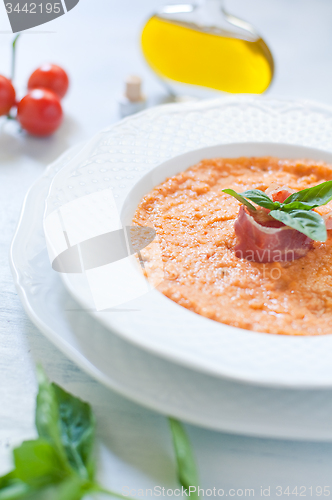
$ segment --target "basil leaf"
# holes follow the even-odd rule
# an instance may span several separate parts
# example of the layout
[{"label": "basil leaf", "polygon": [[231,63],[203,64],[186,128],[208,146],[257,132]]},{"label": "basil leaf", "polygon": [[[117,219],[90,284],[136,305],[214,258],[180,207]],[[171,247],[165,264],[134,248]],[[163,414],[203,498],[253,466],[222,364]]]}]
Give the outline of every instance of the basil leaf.
[{"label": "basil leaf", "polygon": [[332,181],[327,181],[311,188],[305,189],[291,195],[284,201],[285,205],[295,201],[305,202],[311,205],[312,208],[324,205],[332,200]]},{"label": "basil leaf", "polygon": [[[63,468],[63,463],[56,450],[49,442],[43,439],[23,442],[21,446],[14,450],[14,454],[15,470],[6,476],[0,479],[0,500],[37,500],[37,498],[44,500],[51,498],[55,500],[64,499],[65,497],[58,494],[49,496],[48,492],[62,490],[66,484],[75,482],[76,487],[79,481],[80,488],[83,483],[80,478],[67,470]],[[72,495],[68,499],[78,499],[82,497]]]},{"label": "basil leaf", "polygon": [[64,467],[71,467],[79,474],[81,478],[86,480],[94,478],[94,465],[93,456],[94,432],[95,424],[93,414],[90,406],[79,399],[69,394],[55,384],[50,384],[43,371],[38,369],[39,391],[37,399],[36,420],[36,424],[39,435],[54,445],[63,459]]},{"label": "basil leaf", "polygon": [[293,201],[295,202],[293,202],[286,204],[282,203],[280,209],[284,211],[299,210],[312,210],[312,208],[315,208],[315,205],[308,204],[303,202]]},{"label": "basil leaf", "polygon": [[327,233],[325,224],[324,220],[320,215],[315,212],[311,211],[300,210],[296,210],[289,212],[284,212],[280,210],[275,210],[270,212],[270,214],[273,218],[282,222],[286,225],[295,229],[316,241],[326,241],[327,237]]},{"label": "basil leaf", "polygon": [[69,463],[74,470],[84,479],[92,479],[94,475],[94,471],[93,450],[94,440],[95,420],[90,405],[71,395],[55,384],[52,384],[59,410],[61,436],[61,440],[66,452]]},{"label": "basil leaf", "polygon": [[225,189],[221,191],[232,196],[238,200],[241,203],[249,208],[249,210],[254,211],[256,211],[256,208],[242,196],[231,189]]},{"label": "basil leaf", "polygon": [[31,490],[28,486],[23,483],[18,483],[10,486],[0,491],[0,500],[27,500],[30,498],[33,500],[31,496],[31,492],[30,494],[28,493],[32,491]]},{"label": "basil leaf", "polygon": [[37,377],[39,385],[39,391],[37,397],[36,414],[35,421],[39,437],[49,441],[57,450],[60,457],[62,457],[63,465],[68,467],[68,463],[62,442],[59,421],[59,410],[53,386],[48,380],[42,369],[38,366],[37,371]]},{"label": "basil leaf", "polygon": [[18,484],[13,484],[10,486],[0,491],[0,500],[34,500],[34,498],[33,493],[32,495],[33,490],[23,483],[16,483]]},{"label": "basil leaf", "polygon": [[11,485],[12,483],[17,482],[17,479],[15,474],[14,471],[12,471],[4,476],[0,477],[0,490]]},{"label": "basil leaf", "polygon": [[252,190],[248,190],[240,194],[244,197],[247,198],[255,203],[260,206],[271,210],[276,209],[280,207],[280,203],[278,202],[273,202],[269,196],[267,194],[260,190],[256,189]]},{"label": "basil leaf", "polygon": [[0,478],[0,500],[21,500],[26,498],[27,494],[31,492],[31,488],[26,484],[20,480],[16,478],[15,471],[14,471]]},{"label": "basil leaf", "polygon": [[61,460],[60,460],[57,452],[49,442],[41,439],[23,442],[21,446],[14,450],[15,472],[16,477],[33,488],[39,488],[43,486],[59,482],[69,473],[64,471]]},{"label": "basil leaf", "polygon": [[0,491],[0,500],[80,500],[86,497],[86,495],[95,491],[94,485],[90,483],[86,483],[77,476],[73,476],[60,483],[46,486],[40,489],[32,489],[25,485],[26,490],[21,492],[21,494],[13,489],[8,488]]},{"label": "basil leaf", "polygon": [[90,491],[94,491],[91,484],[83,482],[78,476],[72,476],[67,479],[61,483],[44,488],[35,492],[24,500],[80,500],[84,498]]},{"label": "basil leaf", "polygon": [[176,459],[178,480],[183,487],[188,490],[189,495],[189,486],[196,487],[196,491],[191,493],[190,497],[198,498],[198,494],[197,490],[198,486],[198,475],[193,453],[189,439],[182,425],[178,420],[169,417],[169,421],[172,435]]}]

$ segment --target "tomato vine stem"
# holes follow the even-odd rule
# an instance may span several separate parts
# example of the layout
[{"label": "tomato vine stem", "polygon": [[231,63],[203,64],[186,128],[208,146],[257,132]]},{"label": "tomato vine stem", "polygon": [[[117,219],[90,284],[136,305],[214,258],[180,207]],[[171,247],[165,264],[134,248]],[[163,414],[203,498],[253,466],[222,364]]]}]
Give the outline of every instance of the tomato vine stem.
[{"label": "tomato vine stem", "polygon": [[12,52],[11,71],[11,81],[13,82],[15,76],[16,64],[16,45],[18,40],[20,36],[20,32],[18,35],[16,35],[13,41],[12,46]]}]

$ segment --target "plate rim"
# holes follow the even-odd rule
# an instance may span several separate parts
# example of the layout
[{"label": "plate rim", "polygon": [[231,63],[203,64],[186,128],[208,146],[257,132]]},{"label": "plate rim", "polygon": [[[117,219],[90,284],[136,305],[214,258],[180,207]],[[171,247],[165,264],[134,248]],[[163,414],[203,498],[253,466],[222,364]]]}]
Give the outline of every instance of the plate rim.
[{"label": "plate rim", "polygon": [[[112,379],[101,371],[74,347],[67,343],[63,338],[59,338],[57,331],[41,320],[30,303],[24,283],[16,279],[21,274],[17,266],[19,263],[17,253],[18,249],[16,243],[22,241],[22,237],[26,239],[26,234],[25,230],[22,226],[26,220],[26,216],[30,215],[32,207],[36,204],[32,201],[43,186],[47,175],[47,169],[33,184],[28,191],[25,197],[12,244],[14,246],[15,254],[11,251],[10,260],[10,264],[16,287],[24,309],[31,321],[41,332],[45,337],[70,359],[91,376],[99,382],[125,397],[154,411],[157,411],[165,415],[170,414],[170,411],[157,406],[140,397],[136,397],[133,391],[126,392],[122,386],[112,383]],[[181,414],[178,412],[174,415],[178,418],[193,425],[221,432],[240,435],[278,439],[290,439],[320,442],[321,441],[332,441],[332,436],[330,431],[310,434],[310,430],[303,429],[296,435],[283,425],[279,430],[272,426],[272,430],[267,430],[266,428],[262,431],[256,423],[251,429],[238,424],[232,424],[232,421],[226,419],[226,424],[204,423],[192,415],[189,416],[188,411]],[[35,209],[35,217],[37,217],[37,213]],[[20,230],[24,231],[23,236]],[[264,389],[268,392],[268,387]],[[313,426],[314,429],[318,426]]]},{"label": "plate rim", "polygon": [[[278,98],[273,98],[266,96],[261,97],[245,96],[232,96],[226,98],[203,101],[197,103],[175,104],[171,104],[167,106],[159,106],[158,108],[161,114],[165,114],[167,112],[172,113],[177,110],[193,110],[198,111],[202,109],[212,109],[217,105],[224,103],[229,103],[239,105],[246,103],[252,104],[253,103],[264,107],[264,104],[272,106],[276,103],[279,105],[299,107],[309,107],[313,106],[315,111],[328,112],[331,117],[332,111],[332,107],[315,101]],[[227,369],[228,374],[222,373],[220,376],[245,383],[273,387],[295,388],[299,389],[322,388],[332,387],[332,379],[326,382],[318,381],[304,383],[300,382],[279,381],[275,382],[270,380],[266,381],[260,378],[258,379],[246,376],[244,379],[242,375],[237,377],[233,374],[229,375],[229,369]],[[125,120],[103,130],[86,143],[87,148],[101,134],[109,131],[120,126],[125,122],[131,121],[134,117],[128,117]],[[142,112],[136,115],[137,118],[143,115],[149,115],[156,112],[156,107]],[[171,361],[185,365],[182,358],[179,362],[172,356]],[[329,153],[329,149],[319,148],[310,148]],[[203,371],[216,376],[215,370]],[[318,337],[302,337],[302,339],[317,339]],[[254,332],[248,331],[257,335],[267,335]],[[278,140],[272,144],[281,144]],[[105,323],[107,328],[111,328],[109,324]],[[160,357],[164,357],[165,350]],[[193,369],[197,370],[196,363]],[[77,301],[77,295],[73,295]],[[197,315],[189,310],[189,313]],[[119,334],[123,337],[123,331]],[[111,330],[115,331],[114,325]],[[264,141],[257,141],[260,143],[266,142]],[[213,321],[205,318],[206,321]],[[142,347],[141,342],[138,346]],[[151,351],[156,354],[155,350]],[[271,113],[274,113],[272,108]],[[134,340],[130,339],[131,343]]]}]

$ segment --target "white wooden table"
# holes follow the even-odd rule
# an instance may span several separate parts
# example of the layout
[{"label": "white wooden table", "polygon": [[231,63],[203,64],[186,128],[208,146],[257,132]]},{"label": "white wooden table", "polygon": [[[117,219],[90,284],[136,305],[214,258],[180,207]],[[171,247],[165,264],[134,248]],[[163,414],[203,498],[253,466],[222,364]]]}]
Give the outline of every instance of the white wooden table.
[{"label": "white wooden table", "polygon": [[[12,467],[10,449],[23,440],[34,436],[33,414],[36,391],[35,364],[41,360],[50,378],[91,403],[97,415],[98,426],[99,474],[105,486],[121,491],[124,486],[144,489],[156,486],[177,487],[167,423],[163,417],[128,401],[97,383],[79,369],[46,340],[27,318],[16,294],[8,264],[8,250],[26,191],[49,163],[70,146],[87,139],[100,129],[118,119],[117,98],[122,89],[122,82],[127,74],[138,73],[145,79],[144,92],[153,98],[164,91],[143,62],[138,46],[139,28],[161,0],[81,0],[78,6],[67,15],[22,37],[19,43],[17,78],[17,87],[22,95],[28,76],[43,61],[53,61],[67,68],[71,78],[71,90],[64,102],[66,120],[61,130],[52,138],[43,140],[13,135],[7,126],[3,126],[0,135],[0,275],[1,279],[0,302],[0,474]],[[229,10],[252,22],[270,45],[276,60],[276,76],[268,95],[313,99],[332,104],[332,1],[326,0],[227,0]],[[254,488],[256,497],[262,496],[260,488],[271,488],[270,498],[277,498],[275,486],[332,486],[332,444],[282,441],[241,437],[212,432],[188,426],[199,464],[202,487],[232,489]],[[11,36],[3,4],[0,4],[0,73],[9,74]]]}]

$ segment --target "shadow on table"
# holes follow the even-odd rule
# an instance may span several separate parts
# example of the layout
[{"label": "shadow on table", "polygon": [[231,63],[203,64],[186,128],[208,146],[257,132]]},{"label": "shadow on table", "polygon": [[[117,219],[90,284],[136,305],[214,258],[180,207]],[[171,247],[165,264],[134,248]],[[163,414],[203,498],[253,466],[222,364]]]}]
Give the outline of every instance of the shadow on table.
[{"label": "shadow on table", "polygon": [[73,144],[72,137],[79,134],[80,126],[72,117],[66,115],[62,125],[56,133],[49,137],[35,137],[28,134],[20,128],[16,122],[12,121],[3,121],[0,126],[0,164],[13,164],[24,157],[35,160],[41,163],[45,166],[52,162]]}]

